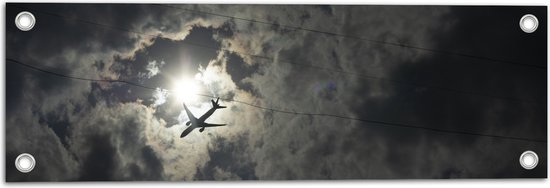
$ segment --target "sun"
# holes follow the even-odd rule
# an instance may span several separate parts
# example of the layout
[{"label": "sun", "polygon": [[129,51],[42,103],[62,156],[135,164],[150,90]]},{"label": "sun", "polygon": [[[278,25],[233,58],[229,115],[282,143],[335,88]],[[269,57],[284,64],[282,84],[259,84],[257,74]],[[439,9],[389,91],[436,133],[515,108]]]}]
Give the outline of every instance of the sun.
[{"label": "sun", "polygon": [[173,94],[179,102],[191,102],[196,101],[198,95],[200,91],[200,88],[197,80],[191,79],[181,79],[179,80],[174,82],[173,90]]}]

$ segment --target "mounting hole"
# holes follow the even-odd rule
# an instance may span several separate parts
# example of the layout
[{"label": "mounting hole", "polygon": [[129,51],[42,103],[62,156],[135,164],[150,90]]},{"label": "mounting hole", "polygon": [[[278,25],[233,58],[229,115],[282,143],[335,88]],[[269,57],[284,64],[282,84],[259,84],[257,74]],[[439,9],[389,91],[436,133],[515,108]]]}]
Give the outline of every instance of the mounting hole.
[{"label": "mounting hole", "polygon": [[519,160],[522,167],[528,170],[534,169],[537,166],[538,162],[538,157],[536,153],[532,151],[526,151],[522,153]]},{"label": "mounting hole", "polygon": [[521,18],[519,23],[522,30],[527,33],[533,33],[538,27],[538,20],[534,15],[530,14],[526,14]]},{"label": "mounting hole", "polygon": [[23,31],[27,31],[31,30],[34,26],[36,22],[36,20],[33,14],[29,12],[25,11],[23,11],[18,14],[15,19],[15,23],[18,29],[22,30]]},{"label": "mounting hole", "polygon": [[18,170],[23,173],[27,173],[31,171],[32,171],[35,166],[36,162],[33,156],[27,153],[23,153],[18,156],[15,161],[15,165]]}]

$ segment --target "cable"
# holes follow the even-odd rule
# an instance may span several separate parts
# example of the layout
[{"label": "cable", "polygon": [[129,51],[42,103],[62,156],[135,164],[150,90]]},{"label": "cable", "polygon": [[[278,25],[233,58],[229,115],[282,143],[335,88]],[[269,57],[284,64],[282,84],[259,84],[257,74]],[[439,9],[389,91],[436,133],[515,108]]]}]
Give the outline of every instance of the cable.
[{"label": "cable", "polygon": [[[408,128],[444,133],[465,135],[485,137],[505,139],[524,141],[532,142],[547,143],[547,140],[531,139],[527,138],[496,135],[451,130],[441,129],[426,127],[410,125],[405,124],[381,121],[365,119],[364,118],[350,117],[339,115],[319,113],[295,112],[272,108],[265,107],[242,101],[237,100],[230,98],[221,98],[222,100],[235,102],[253,107],[259,109],[281,113],[305,116],[318,116],[331,117],[350,120],[363,122],[368,123],[374,123],[367,125],[389,126],[393,127]],[[101,79],[84,78],[66,75],[42,69],[38,67],[27,64],[10,58],[6,58],[7,61],[12,62],[27,68],[44,73],[64,78],[79,80],[83,81],[98,82],[123,83],[142,88],[150,90],[157,90],[157,88],[150,87],[135,83],[123,80]],[[195,95],[211,98],[216,98],[215,96],[204,94],[197,94]],[[170,92],[172,90],[164,90]]]},{"label": "cable", "polygon": [[447,54],[448,55],[459,56],[476,59],[484,60],[494,62],[504,63],[513,65],[530,67],[540,69],[546,70],[546,67],[538,65],[520,63],[518,62],[503,60],[492,58],[474,55],[456,52],[443,50],[432,49],[421,47],[400,43],[396,43],[378,40],[371,39],[355,36],[338,33],[330,32],[296,26],[289,25],[285,25],[271,22],[233,16],[231,16],[215,13],[180,7],[164,4],[153,4],[153,5],[161,7],[183,10],[184,11],[200,14],[215,16],[255,23],[274,26],[278,27],[282,27],[294,30],[299,30],[303,31],[331,36],[339,37],[347,39],[359,40],[367,42],[380,44],[407,48],[435,53]]},{"label": "cable", "polygon": [[[279,62],[299,66],[343,74],[347,76],[354,76],[359,78],[373,80],[377,80],[390,83],[404,85],[408,85],[416,87],[428,88],[433,89],[450,92],[465,94],[469,95],[473,95],[501,100],[504,100],[522,103],[528,103],[536,105],[540,105],[540,102],[503,96],[499,96],[476,92],[469,91],[465,91],[457,89],[446,87],[431,85],[425,85],[412,82],[402,81],[391,79],[362,74],[354,72],[347,71],[339,69],[335,69],[312,65],[292,62],[290,59],[279,59],[278,63]],[[153,37],[157,37],[160,35],[156,35],[139,32],[128,29],[95,22],[72,17],[69,17],[58,14],[34,9],[30,9],[25,7],[15,6],[19,8],[32,10],[32,11],[64,19],[69,20],[85,23],[91,25],[98,26],[107,29],[111,29],[134,34],[145,36]],[[251,57],[275,61],[275,58],[267,56],[262,55],[252,54],[223,49],[202,44],[186,41],[182,44],[187,45],[194,46],[206,49],[218,51],[219,50]]]},{"label": "cable", "polygon": [[5,59],[9,61],[17,64],[34,70],[37,71],[53,75],[60,77],[78,80],[96,82],[101,82],[118,83],[122,83],[134,86],[143,88],[145,89],[156,90],[156,88],[149,87],[135,83],[127,81],[122,80],[102,79],[98,79],[84,78],[71,76],[65,75],[50,71],[39,68],[13,59],[7,58]]}]

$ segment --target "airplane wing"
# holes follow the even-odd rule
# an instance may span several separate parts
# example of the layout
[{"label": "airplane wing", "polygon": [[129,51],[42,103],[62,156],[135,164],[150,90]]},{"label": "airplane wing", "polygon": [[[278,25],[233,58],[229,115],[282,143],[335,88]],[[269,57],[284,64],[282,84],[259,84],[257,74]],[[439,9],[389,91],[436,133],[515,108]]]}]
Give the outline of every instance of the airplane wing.
[{"label": "airplane wing", "polygon": [[227,124],[214,124],[204,123],[203,126],[206,127],[215,127],[220,126],[224,126]]},{"label": "airplane wing", "polygon": [[190,111],[185,104],[184,102],[183,106],[184,104],[184,108],[190,120],[196,119],[192,113]]}]

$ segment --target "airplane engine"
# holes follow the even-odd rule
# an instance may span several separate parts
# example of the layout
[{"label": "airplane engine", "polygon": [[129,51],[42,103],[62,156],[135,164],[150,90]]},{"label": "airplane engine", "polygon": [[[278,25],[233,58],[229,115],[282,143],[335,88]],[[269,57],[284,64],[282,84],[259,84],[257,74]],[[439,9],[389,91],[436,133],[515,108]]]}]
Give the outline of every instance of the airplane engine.
[{"label": "airplane engine", "polygon": [[189,121],[185,123],[187,124],[186,125],[188,126],[192,123]]},{"label": "airplane engine", "polygon": [[203,132],[205,129],[205,127],[201,127],[203,128],[199,129],[199,132]]}]

